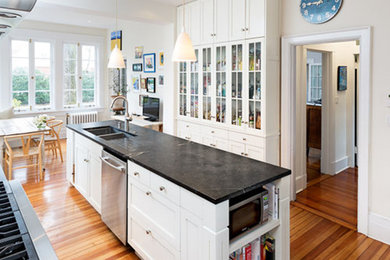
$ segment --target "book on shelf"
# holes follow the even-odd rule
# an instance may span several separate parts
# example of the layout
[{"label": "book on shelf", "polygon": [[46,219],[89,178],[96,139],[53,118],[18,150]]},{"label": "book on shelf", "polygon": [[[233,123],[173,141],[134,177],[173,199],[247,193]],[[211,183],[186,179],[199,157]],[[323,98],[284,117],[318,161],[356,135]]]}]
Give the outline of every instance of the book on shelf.
[{"label": "book on shelf", "polygon": [[275,260],[275,240],[270,234],[266,234],[254,240],[250,243],[230,254],[229,259],[232,260]]},{"label": "book on shelf", "polygon": [[275,260],[275,240],[271,235],[267,234],[261,237],[262,245],[262,251],[261,260]]},{"label": "book on shelf", "polygon": [[264,187],[262,187],[268,191],[269,202],[269,206],[268,210],[269,216],[273,219],[279,219],[279,188],[276,188],[276,186],[274,184],[271,183],[264,185]]}]

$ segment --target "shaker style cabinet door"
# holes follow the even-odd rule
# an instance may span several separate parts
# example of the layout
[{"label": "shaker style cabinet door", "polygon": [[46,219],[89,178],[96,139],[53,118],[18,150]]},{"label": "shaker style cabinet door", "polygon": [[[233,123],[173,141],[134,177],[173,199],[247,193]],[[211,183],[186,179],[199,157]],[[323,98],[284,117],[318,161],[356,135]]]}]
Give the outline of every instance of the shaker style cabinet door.
[{"label": "shaker style cabinet door", "polygon": [[229,10],[230,12],[229,5],[229,0],[215,0],[215,32],[214,42],[216,43],[220,43],[229,41],[230,37],[230,28],[229,17],[230,17]]},{"label": "shaker style cabinet door", "polygon": [[246,16],[246,38],[264,37],[265,35],[265,4],[264,0],[246,0],[247,15]]},{"label": "shaker style cabinet door", "polygon": [[201,43],[204,44],[212,44],[214,40],[214,0],[202,0],[200,1],[201,7]]},{"label": "shaker style cabinet door", "polygon": [[246,15],[245,0],[230,0],[230,40],[240,40],[245,39],[246,31],[245,32],[246,24]]},{"label": "shaker style cabinet door", "polygon": [[90,199],[91,203],[98,212],[100,213],[101,209],[102,181],[102,177],[101,173],[102,169],[102,163],[100,159],[97,155],[91,155],[90,166]]},{"label": "shaker style cabinet door", "polygon": [[203,245],[201,220],[186,210],[181,209],[181,258],[183,260],[195,260],[204,259],[203,254],[207,255],[202,246]]},{"label": "shaker style cabinet door", "polygon": [[75,159],[76,163],[75,170],[75,184],[80,193],[86,198],[88,198],[90,193],[89,180],[89,154],[87,149],[77,144],[76,143],[75,152]]},{"label": "shaker style cabinet door", "polygon": [[186,24],[186,29],[187,29],[192,41],[193,45],[199,45],[201,40],[201,20],[200,5],[199,1],[189,3],[186,7],[186,13],[189,17],[188,18],[189,22],[190,23]]}]

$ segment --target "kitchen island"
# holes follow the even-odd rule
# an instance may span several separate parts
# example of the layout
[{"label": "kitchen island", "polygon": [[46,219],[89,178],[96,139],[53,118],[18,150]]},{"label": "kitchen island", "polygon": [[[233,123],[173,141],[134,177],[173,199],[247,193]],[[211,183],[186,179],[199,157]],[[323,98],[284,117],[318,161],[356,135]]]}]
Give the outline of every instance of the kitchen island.
[{"label": "kitchen island", "polygon": [[[276,241],[276,259],[289,259],[289,179],[290,171],[276,166],[246,158],[134,125],[130,126],[130,134],[126,134],[126,138],[103,138],[92,130],[110,127],[117,132],[123,132],[123,123],[114,120],[94,123],[67,126],[67,178],[100,213],[101,207],[101,166],[100,157],[103,150],[113,154],[127,161],[128,188],[127,241],[142,258],[149,259],[209,259],[228,259],[230,254],[265,233],[271,232]],[[248,232],[233,239],[229,239],[229,202],[269,183],[273,183],[279,190],[279,217],[252,229]]]}]

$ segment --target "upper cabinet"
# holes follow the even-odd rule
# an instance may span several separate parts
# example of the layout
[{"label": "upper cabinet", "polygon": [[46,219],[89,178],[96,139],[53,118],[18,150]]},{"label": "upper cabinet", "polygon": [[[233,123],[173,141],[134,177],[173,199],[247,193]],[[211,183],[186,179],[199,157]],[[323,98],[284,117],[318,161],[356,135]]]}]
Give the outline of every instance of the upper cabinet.
[{"label": "upper cabinet", "polygon": [[214,0],[202,0],[200,1],[201,7],[201,42],[203,44],[209,44],[213,43],[214,39]]},{"label": "upper cabinet", "polygon": [[201,6],[200,10],[201,12],[201,44],[210,44],[214,43],[227,42],[229,39],[229,0],[200,0]]},{"label": "upper cabinet", "polygon": [[195,1],[188,4],[187,5],[178,7],[177,12],[177,34],[179,35],[181,32],[183,28],[183,19],[184,21],[184,25],[187,33],[190,35],[193,45],[199,45],[201,42],[201,20],[200,3],[199,1]]},{"label": "upper cabinet", "polygon": [[264,0],[230,0],[230,12],[231,16],[230,23],[231,21],[230,27],[231,29],[230,34],[231,40],[240,40],[250,38],[263,37],[265,34],[265,4]]}]

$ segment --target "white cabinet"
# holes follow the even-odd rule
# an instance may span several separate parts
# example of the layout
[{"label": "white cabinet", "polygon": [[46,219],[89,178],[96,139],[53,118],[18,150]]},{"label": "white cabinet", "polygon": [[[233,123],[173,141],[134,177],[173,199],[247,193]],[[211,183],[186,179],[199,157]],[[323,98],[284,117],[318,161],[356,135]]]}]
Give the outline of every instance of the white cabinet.
[{"label": "white cabinet", "polygon": [[186,4],[188,5],[178,7],[177,12],[177,32],[178,36],[182,31],[183,27],[183,19],[185,19],[184,24],[186,32],[189,34],[192,41],[193,45],[199,45],[201,41],[201,22],[200,3],[199,1],[195,1],[193,2]]},{"label": "white cabinet", "polygon": [[246,9],[245,4],[246,0],[230,0],[230,32],[230,39],[233,40],[238,40],[245,39],[246,31]]},{"label": "white cabinet", "polygon": [[212,44],[214,40],[214,0],[200,0],[201,8],[201,29],[202,33],[201,34],[201,43],[204,44]]},{"label": "white cabinet", "polygon": [[181,242],[182,240],[181,249],[181,260],[189,260],[208,259],[204,256],[208,253],[198,249],[203,248],[202,244],[203,242],[202,233],[202,224],[201,219],[190,212],[182,208],[181,213]]},{"label": "white cabinet", "polygon": [[78,190],[84,197],[88,198],[90,194],[89,179],[90,172],[89,167],[89,161],[90,161],[88,149],[83,146],[82,144],[76,143],[75,148],[75,156],[76,160],[75,169],[75,185]]},{"label": "white cabinet", "polygon": [[230,37],[230,29],[229,31],[230,26],[229,19],[230,17],[229,0],[215,0],[214,23],[214,32],[214,43],[220,43],[229,41]]},{"label": "white cabinet", "polygon": [[230,0],[230,4],[231,14],[230,24],[231,28],[230,35],[231,40],[240,40],[250,38],[254,38],[261,37],[265,36],[265,4],[264,0]]},{"label": "white cabinet", "polygon": [[[100,214],[101,211],[101,171],[102,169],[100,157],[102,151],[102,147],[97,144],[78,134],[74,134],[74,142],[75,174],[75,180],[74,185],[77,189]],[[69,146],[66,151],[69,152]]]},{"label": "white cabinet", "polygon": [[201,8],[201,44],[208,44],[226,42],[229,40],[229,4],[229,0],[200,0]]},{"label": "white cabinet", "polygon": [[67,150],[66,157],[66,178],[69,183],[74,184],[74,178],[75,164],[74,159],[75,161],[75,146],[74,142],[75,138],[75,132],[67,128],[66,131],[67,138],[66,143]]},{"label": "white cabinet", "polygon": [[254,38],[261,37],[265,36],[265,0],[246,0],[246,38]]},{"label": "white cabinet", "polygon": [[207,259],[211,260],[228,259],[229,244],[228,239],[228,200],[215,205],[167,180],[132,162],[128,161],[128,211],[128,242],[143,259],[180,259],[184,260]]}]

